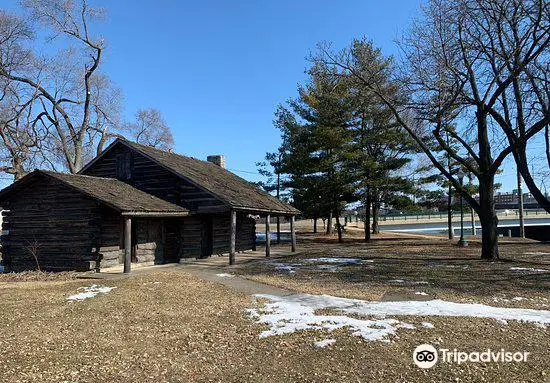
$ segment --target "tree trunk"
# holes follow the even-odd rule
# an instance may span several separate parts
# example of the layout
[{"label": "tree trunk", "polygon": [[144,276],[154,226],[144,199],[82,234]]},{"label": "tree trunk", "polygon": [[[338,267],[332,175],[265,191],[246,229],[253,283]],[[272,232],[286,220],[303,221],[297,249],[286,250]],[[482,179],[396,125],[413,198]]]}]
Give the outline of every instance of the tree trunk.
[{"label": "tree trunk", "polygon": [[522,187],[522,179],[521,175],[519,171],[517,171],[517,182],[518,198],[518,202],[519,234],[520,238],[525,238],[524,212],[523,194]]},{"label": "tree trunk", "polygon": [[332,219],[333,215],[332,210],[329,214],[327,221],[326,233],[327,235],[331,235],[333,232],[332,223]]},{"label": "tree trunk", "polygon": [[371,216],[370,212],[371,208],[371,198],[370,193],[367,193],[367,198],[365,204],[365,211],[364,232],[364,238],[365,242],[370,242],[371,240],[371,231],[370,222]]},{"label": "tree trunk", "polygon": [[475,213],[475,210],[471,207],[470,206],[471,214],[471,224],[472,236],[476,236],[477,235],[476,232]]},{"label": "tree trunk", "polygon": [[341,214],[337,213],[335,219],[336,217],[336,225],[338,237],[338,241],[339,243],[343,243],[343,239],[342,226],[340,223],[340,215]]},{"label": "tree trunk", "polygon": [[525,146],[514,151],[514,157],[519,171],[527,187],[541,208],[550,213],[550,200],[541,192],[533,178],[529,170]]},{"label": "tree trunk", "polygon": [[318,231],[317,226],[317,222],[318,218],[316,217],[314,217],[313,222],[313,233],[317,233]]},{"label": "tree trunk", "polygon": [[498,237],[498,233],[497,229],[498,225],[498,219],[495,211],[494,196],[494,176],[483,176],[479,178],[480,211],[478,212],[482,233],[482,251],[481,258],[487,260],[499,260]]},{"label": "tree trunk", "polygon": [[448,230],[448,238],[452,240],[453,238],[454,240],[453,220],[452,201],[452,185],[449,184],[448,192],[447,205],[447,210]]},{"label": "tree trunk", "polygon": [[379,218],[380,206],[380,202],[377,196],[376,195],[372,202],[372,217],[373,215],[372,232],[374,234],[378,234],[380,233],[379,226]]}]

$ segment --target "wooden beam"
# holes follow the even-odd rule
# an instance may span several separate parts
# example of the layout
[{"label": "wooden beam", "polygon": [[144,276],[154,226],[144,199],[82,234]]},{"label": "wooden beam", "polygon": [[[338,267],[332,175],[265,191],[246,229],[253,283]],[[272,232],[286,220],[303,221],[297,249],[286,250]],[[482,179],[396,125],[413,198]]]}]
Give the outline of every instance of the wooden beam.
[{"label": "wooden beam", "polygon": [[270,257],[270,214],[266,215],[266,239],[265,246],[266,257]]},{"label": "wooden beam", "polygon": [[230,215],[230,243],[229,264],[234,266],[235,262],[236,242],[236,212],[235,210],[231,210]]},{"label": "wooden beam", "polygon": [[276,220],[277,226],[277,244],[280,244],[281,242],[281,231],[280,216],[277,216],[277,222]]},{"label": "wooden beam", "polygon": [[131,237],[132,227],[132,221],[130,217],[125,217],[124,234],[124,273],[130,273],[131,269],[131,265],[132,243]]},{"label": "wooden beam", "polygon": [[291,238],[291,250],[292,252],[296,252],[296,242],[295,223],[295,216],[291,216],[290,220]]}]

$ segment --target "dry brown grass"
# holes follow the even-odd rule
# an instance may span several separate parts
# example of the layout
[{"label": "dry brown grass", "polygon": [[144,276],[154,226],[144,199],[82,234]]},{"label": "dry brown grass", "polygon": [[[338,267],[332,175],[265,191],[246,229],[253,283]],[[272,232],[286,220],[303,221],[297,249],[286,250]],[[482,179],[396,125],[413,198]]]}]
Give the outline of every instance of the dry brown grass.
[{"label": "dry brown grass", "polygon": [[[306,293],[325,294],[371,300],[378,300],[388,295],[414,296],[416,292],[426,292],[429,297],[464,302],[474,302],[498,305],[504,304],[508,307],[543,308],[550,309],[550,272],[521,272],[509,270],[514,267],[533,269],[550,270],[550,245],[531,241],[524,242],[508,241],[500,244],[501,262],[487,262],[480,259],[480,244],[474,242],[467,248],[458,248],[454,242],[442,239],[382,234],[369,244],[364,243],[358,238],[347,238],[344,244],[338,244],[334,237],[316,236],[302,236],[299,246],[300,255],[276,260],[289,265],[297,264],[296,273],[292,274],[281,273],[268,263],[260,262],[245,265],[235,270],[238,274],[253,280]],[[370,260],[375,262],[345,267],[336,272],[325,271],[305,262],[306,258],[343,257]],[[392,283],[391,280],[404,280],[406,283]],[[512,300],[517,297],[526,298],[522,300]],[[429,282],[429,284],[420,284],[416,282]]]},{"label": "dry brown grass", "polygon": [[[181,269],[157,270],[125,278],[94,281],[77,280],[46,282],[0,283],[0,382],[245,382],[419,382],[434,381],[487,382],[545,382],[550,375],[549,360],[550,355],[549,330],[530,324],[511,322],[506,327],[492,320],[469,318],[399,318],[417,326],[416,330],[400,330],[390,344],[379,342],[366,342],[344,330],[328,335],[337,340],[336,345],[323,349],[314,348],[313,342],[327,337],[326,333],[310,331],[262,339],[257,336],[265,328],[246,317],[245,310],[255,305],[250,296],[234,292],[223,286],[205,282],[189,275]],[[442,347],[473,351],[489,348],[532,352],[525,364],[439,364],[431,370],[420,370],[412,362],[411,351],[421,343],[438,344]],[[295,276],[278,277],[286,286],[335,293],[330,285],[347,286],[340,295],[352,295],[355,287],[367,284],[359,295],[368,296],[370,289],[368,280],[376,280],[376,274],[351,273],[345,277],[299,272]],[[118,287],[106,295],[100,295],[82,302],[68,303],[66,297],[93,283]],[[376,253],[358,244],[350,244],[347,255],[355,250],[360,257],[374,258]],[[319,256],[334,246],[329,242],[305,253],[301,257]],[[257,277],[276,278],[267,271],[262,273],[250,266]],[[419,326],[423,320],[435,324],[435,329],[426,329]],[[399,266],[388,266],[387,271],[398,273]],[[415,277],[415,271],[401,270],[408,277]],[[374,284],[381,290],[371,295],[381,295],[385,286]],[[430,249],[427,257],[438,257]],[[386,257],[379,255],[378,263]]]},{"label": "dry brown grass", "polygon": [[86,273],[70,272],[55,272],[33,271],[23,271],[25,272],[13,273],[0,273],[0,283],[7,282],[24,282],[55,281],[60,281],[73,280],[81,277]]}]

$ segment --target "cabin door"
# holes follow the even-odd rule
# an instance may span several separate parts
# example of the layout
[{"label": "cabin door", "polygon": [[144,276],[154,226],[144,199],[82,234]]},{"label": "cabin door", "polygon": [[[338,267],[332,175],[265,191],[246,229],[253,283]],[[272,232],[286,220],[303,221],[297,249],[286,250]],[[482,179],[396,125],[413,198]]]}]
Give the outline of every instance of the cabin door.
[{"label": "cabin door", "polygon": [[203,217],[202,223],[201,238],[201,258],[205,258],[211,256],[213,252],[213,220],[211,216]]}]

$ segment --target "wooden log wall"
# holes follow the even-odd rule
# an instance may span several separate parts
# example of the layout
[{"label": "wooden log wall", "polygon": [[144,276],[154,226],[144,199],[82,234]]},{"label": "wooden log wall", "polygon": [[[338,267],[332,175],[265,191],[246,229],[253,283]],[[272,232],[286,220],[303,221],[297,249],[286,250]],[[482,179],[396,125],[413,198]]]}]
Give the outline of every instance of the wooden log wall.
[{"label": "wooden log wall", "polygon": [[123,221],[121,215],[109,209],[103,208],[101,211],[101,218],[99,254],[101,259],[100,264],[100,268],[115,266],[124,262],[123,226]]},{"label": "wooden log wall", "polygon": [[[224,203],[205,191],[184,180],[175,174],[139,153],[119,143],[83,173],[83,174],[102,177],[117,178],[132,185],[141,190],[173,203],[183,206],[196,213],[217,212],[228,210]],[[120,165],[120,160],[129,162],[123,166]],[[120,169],[125,169],[122,173]]]},{"label": "wooden log wall", "polygon": [[136,226],[136,237],[134,240],[136,244],[135,253],[137,262],[153,262],[156,264],[160,264],[165,263],[163,251],[163,231],[162,220],[158,219],[133,219],[132,224]]},{"label": "wooden log wall", "polygon": [[3,206],[7,210],[4,214],[3,229],[5,233],[1,239],[4,262],[9,270],[18,271],[38,268],[35,255],[42,270],[87,270],[94,267],[99,251],[101,217],[97,203],[52,180],[39,180],[19,192]]},{"label": "wooden log wall", "polygon": [[180,221],[182,237],[180,253],[182,258],[196,258],[201,257],[202,243],[203,222],[200,216],[194,216],[192,217],[185,218]]},{"label": "wooden log wall", "polygon": [[[241,251],[252,250],[254,246],[255,236],[255,220],[247,217],[247,215],[242,213],[237,213],[236,238],[236,251]],[[215,215],[213,220],[214,222],[214,239],[213,254],[224,254],[229,252],[230,242],[230,214],[224,214],[222,215]]]}]

